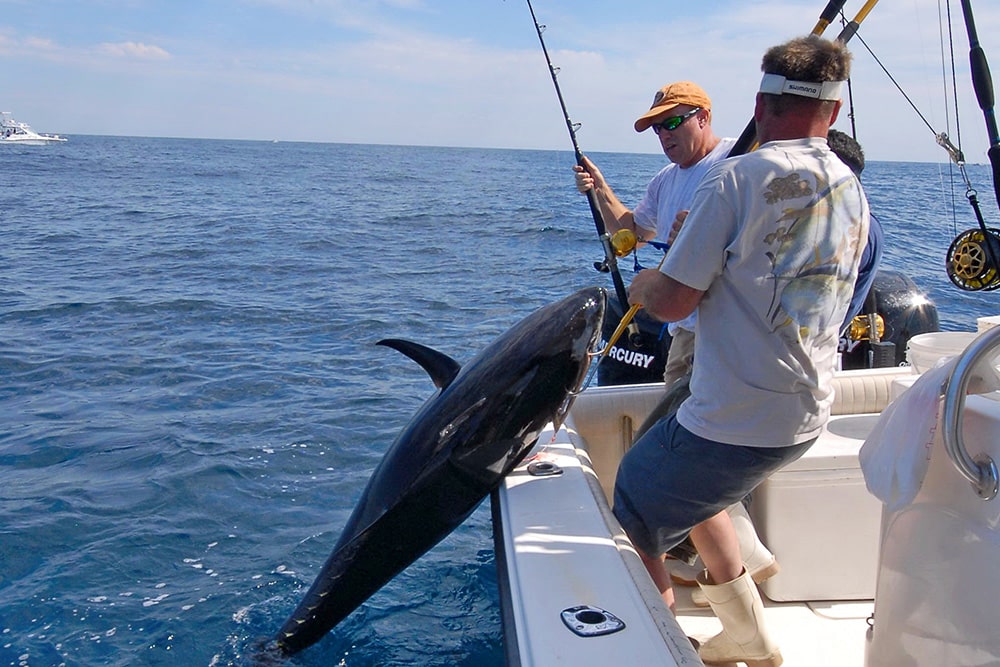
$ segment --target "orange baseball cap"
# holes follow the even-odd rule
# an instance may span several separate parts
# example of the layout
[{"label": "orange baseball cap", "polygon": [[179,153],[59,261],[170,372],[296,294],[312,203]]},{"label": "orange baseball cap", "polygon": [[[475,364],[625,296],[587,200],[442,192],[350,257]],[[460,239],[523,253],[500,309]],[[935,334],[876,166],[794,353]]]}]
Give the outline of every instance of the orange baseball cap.
[{"label": "orange baseball cap", "polygon": [[684,104],[711,110],[711,100],[705,91],[695,83],[687,81],[682,81],[669,84],[656,91],[651,109],[635,121],[634,127],[637,132],[643,132],[678,106]]}]

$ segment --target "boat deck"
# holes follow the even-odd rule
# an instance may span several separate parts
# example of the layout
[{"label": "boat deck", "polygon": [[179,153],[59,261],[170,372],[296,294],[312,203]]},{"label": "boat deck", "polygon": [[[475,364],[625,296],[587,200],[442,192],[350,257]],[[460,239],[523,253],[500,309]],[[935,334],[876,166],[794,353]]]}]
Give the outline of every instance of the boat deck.
[{"label": "boat deck", "polygon": [[[566,427],[543,433],[532,455],[507,478],[498,493],[499,509],[495,509],[494,528],[503,527],[496,548],[505,577],[501,598],[506,610],[505,632],[516,645],[507,647],[513,665],[588,665],[625,664],[700,665],[684,635],[702,642],[721,631],[721,624],[710,609],[693,606],[690,587],[675,586],[676,618],[667,611],[633,548],[610,511],[607,501],[619,458],[632,441],[634,429],[662,395],[661,386],[600,388],[579,397]],[[781,649],[786,667],[861,667],[864,663],[868,624],[874,605],[872,600],[826,601],[815,595],[807,603],[787,594],[794,577],[775,587],[777,602],[762,595],[768,627]],[[825,579],[824,591],[853,591],[852,580],[865,569],[858,566],[857,551],[864,545],[854,533],[862,517],[833,495],[830,504],[841,511],[840,521],[828,526],[837,532],[832,545],[845,541],[840,558],[833,547],[821,546],[823,563],[813,557],[805,562]],[[558,610],[580,603],[613,613],[625,622],[625,631],[584,640],[570,635],[559,621]],[[884,405],[891,382],[906,373],[906,369],[854,374],[851,385],[842,387],[843,399],[867,413]],[[802,567],[802,556],[791,549],[782,551],[790,560],[782,567],[791,575]],[[842,488],[845,480],[854,483],[851,471],[831,471],[838,483],[825,491]],[[686,579],[694,579],[692,568],[676,561],[671,564]],[[788,526],[801,542],[800,524],[793,521]],[[806,470],[806,488],[813,488],[813,473]],[[807,519],[816,524],[815,512],[806,512]],[[793,503],[778,503],[791,510],[796,509]]]},{"label": "boat deck", "polygon": [[[762,596],[767,626],[781,649],[784,667],[846,667],[863,665],[868,621],[874,606],[873,601],[813,602],[806,603],[774,602]],[[710,609],[695,607],[691,602],[691,588],[675,586],[677,620],[684,631],[692,638],[703,641],[721,631],[721,624]]]},{"label": "boat deck", "polygon": [[[496,518],[508,529],[498,546],[498,554],[508,551],[508,582],[513,626],[519,627],[516,665],[566,665],[609,664],[612,655],[655,660],[647,664],[678,665],[700,665],[695,656],[674,654],[683,635],[702,641],[718,633],[722,626],[710,609],[695,607],[691,601],[692,587],[676,586],[676,621],[663,606],[650,580],[634,568],[642,568],[630,544],[612,531],[599,538],[600,531],[590,524],[609,521],[607,514],[589,504],[601,491],[585,453],[575,448],[563,429],[554,440],[548,431],[535,454],[514,471],[500,491],[502,509]],[[869,619],[873,609],[873,601],[848,601],[774,602],[762,595],[768,626],[780,646],[786,667],[862,667]],[[585,640],[568,636],[553,604],[565,606],[571,601],[608,609],[622,617],[629,627],[628,632]],[[535,477],[527,472],[531,463],[543,463],[561,470],[559,475]],[[676,562],[673,567],[686,578],[692,577],[691,568]]]}]

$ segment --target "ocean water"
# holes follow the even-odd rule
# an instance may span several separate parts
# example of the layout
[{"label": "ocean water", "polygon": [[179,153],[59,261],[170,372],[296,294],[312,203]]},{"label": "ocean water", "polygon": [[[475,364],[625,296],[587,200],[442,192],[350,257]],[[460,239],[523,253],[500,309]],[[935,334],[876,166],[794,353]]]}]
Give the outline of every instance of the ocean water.
[{"label": "ocean water", "polygon": [[[0,198],[0,665],[245,665],[255,643],[277,631],[314,579],[381,455],[434,388],[418,365],[375,342],[383,337],[408,337],[464,361],[529,312],[586,285],[611,283],[591,265],[602,256],[585,199],[573,189],[571,152],[129,138],[80,136],[56,147],[3,147]],[[488,501],[466,523],[362,606],[322,641],[289,661],[296,665],[501,665],[503,656]],[[937,304],[943,329],[975,329],[975,316],[1000,313],[994,293],[957,291],[944,274],[944,255],[955,232],[976,226],[960,183],[947,165],[874,162],[864,172],[865,187],[887,231],[886,267],[905,271]],[[664,157],[605,153],[592,155],[626,203],[635,204]],[[969,167],[989,224],[996,227],[997,211],[986,166]]]}]

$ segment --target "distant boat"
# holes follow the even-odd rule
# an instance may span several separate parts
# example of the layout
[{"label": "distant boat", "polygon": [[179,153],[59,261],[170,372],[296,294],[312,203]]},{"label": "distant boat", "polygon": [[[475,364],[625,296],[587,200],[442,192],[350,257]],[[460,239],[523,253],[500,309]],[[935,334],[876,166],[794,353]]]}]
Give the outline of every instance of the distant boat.
[{"label": "distant boat", "polygon": [[39,134],[33,130],[25,123],[14,120],[10,112],[0,112],[0,143],[15,143],[27,145],[44,145],[55,142],[64,142],[68,140],[57,135]]}]

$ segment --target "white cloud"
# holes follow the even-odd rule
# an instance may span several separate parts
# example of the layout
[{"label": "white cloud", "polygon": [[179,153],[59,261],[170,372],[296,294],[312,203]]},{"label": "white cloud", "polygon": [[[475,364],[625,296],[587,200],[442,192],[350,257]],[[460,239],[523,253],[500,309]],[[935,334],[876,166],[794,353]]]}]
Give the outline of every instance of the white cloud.
[{"label": "white cloud", "polygon": [[172,56],[164,49],[157,46],[134,42],[125,42],[121,43],[102,43],[96,49],[101,53],[115,57],[143,59],[144,60],[167,60]]},{"label": "white cloud", "polygon": [[55,50],[57,48],[55,44],[51,39],[34,37],[29,37],[23,40],[23,46],[30,50],[51,51]]},{"label": "white cloud", "polygon": [[[128,12],[48,12],[44,36],[29,38],[36,24],[0,26],[0,53],[17,61],[10,87],[27,117],[54,116],[51,125],[73,131],[184,136],[192,127],[182,119],[198,116],[198,136],[269,139],[275,130],[254,120],[245,109],[268,110],[296,138],[304,140],[569,149],[564,122],[524,3],[487,0],[238,0],[241,11],[224,16],[216,2],[183,11],[165,0],[135,2]],[[768,4],[725,1],[663,11],[662,3],[636,0],[630,12],[599,0],[538,0],[539,21],[550,27],[544,34],[572,120],[583,124],[579,137],[583,151],[658,152],[658,142],[631,129],[634,118],[648,106],[653,92],[667,81],[690,79],[700,82],[713,97],[716,130],[729,137],[739,133],[750,117],[758,81],[760,56],[768,46],[813,28],[818,9],[813,0],[769,0]],[[937,131],[950,123],[943,103],[951,95],[941,89],[936,0],[914,0],[902,3],[883,3],[865,22],[861,32]],[[851,44],[856,56],[854,88],[858,133],[871,159],[937,160],[943,156],[929,132],[858,40]],[[983,117],[968,92],[967,41],[956,20],[956,54],[963,135],[971,159],[982,159]],[[1000,8],[980,2],[977,23],[988,54],[1000,60]],[[90,107],[110,128],[88,128],[82,110]],[[845,113],[837,126],[849,130]]]}]

